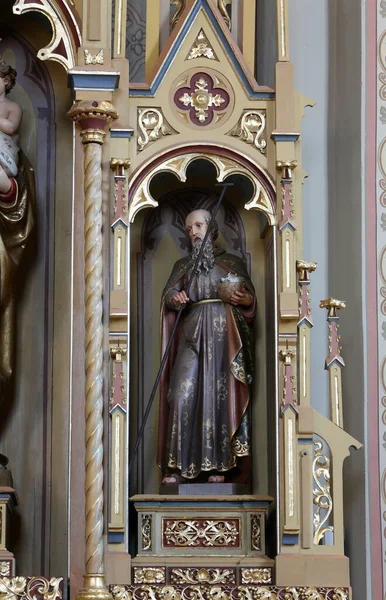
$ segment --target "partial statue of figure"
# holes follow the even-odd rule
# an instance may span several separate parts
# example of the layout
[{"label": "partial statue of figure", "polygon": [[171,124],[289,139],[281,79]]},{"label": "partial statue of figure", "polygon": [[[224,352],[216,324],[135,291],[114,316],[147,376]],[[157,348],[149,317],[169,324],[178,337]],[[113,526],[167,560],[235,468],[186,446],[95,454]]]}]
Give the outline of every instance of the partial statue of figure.
[{"label": "partial statue of figure", "polygon": [[161,379],[158,451],[157,461],[163,472],[163,485],[195,479],[200,482],[223,482],[246,483],[251,469],[250,425],[250,387],[253,379],[254,359],[254,343],[253,324],[256,312],[256,299],[254,289],[243,260],[216,246],[218,227],[216,223],[210,234],[188,296],[185,290],[211,218],[207,210],[195,210],[186,217],[185,227],[192,244],[191,255],[176,262],[162,295],[162,353],[166,348],[179,306],[185,305],[179,327]]},{"label": "partial statue of figure", "polygon": [[0,453],[0,487],[13,487],[13,479],[11,471],[7,468],[8,462],[9,462],[8,458],[4,455]]},{"label": "partial statue of figure", "polygon": [[33,171],[27,160],[22,153],[19,154],[18,130],[21,122],[22,111],[20,106],[7,98],[7,94],[14,87],[16,78],[16,71],[0,57],[0,384],[11,378],[12,372],[15,335],[14,331],[15,311],[14,276],[33,227],[34,183]]},{"label": "partial statue of figure", "polygon": [[16,177],[18,170],[19,138],[18,132],[22,118],[22,109],[17,103],[8,99],[7,96],[14,86],[16,81],[17,72],[0,57],[0,186],[11,188],[10,177]]}]

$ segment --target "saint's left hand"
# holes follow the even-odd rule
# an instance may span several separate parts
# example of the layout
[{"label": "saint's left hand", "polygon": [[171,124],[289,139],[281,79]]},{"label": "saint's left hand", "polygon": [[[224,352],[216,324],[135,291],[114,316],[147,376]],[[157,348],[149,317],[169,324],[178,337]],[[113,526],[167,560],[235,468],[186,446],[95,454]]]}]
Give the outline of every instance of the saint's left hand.
[{"label": "saint's left hand", "polygon": [[230,299],[230,303],[235,306],[239,305],[247,307],[251,305],[253,300],[253,297],[245,290],[239,292],[237,291],[233,293]]}]

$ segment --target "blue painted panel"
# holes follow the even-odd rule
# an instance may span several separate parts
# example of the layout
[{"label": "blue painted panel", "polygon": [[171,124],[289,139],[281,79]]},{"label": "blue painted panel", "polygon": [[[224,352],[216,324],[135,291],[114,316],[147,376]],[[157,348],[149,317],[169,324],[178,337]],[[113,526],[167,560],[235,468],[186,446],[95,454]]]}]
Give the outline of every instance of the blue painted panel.
[{"label": "blue painted panel", "polygon": [[299,543],[299,535],[297,534],[283,534],[282,541],[283,545],[295,545]]},{"label": "blue painted panel", "polygon": [[109,532],[108,535],[108,543],[123,543],[124,541],[124,533],[122,532]]},{"label": "blue painted panel", "polygon": [[299,139],[300,135],[301,134],[278,134],[272,133],[270,138],[276,142],[295,142]]},{"label": "blue painted panel", "polygon": [[134,129],[110,129],[110,137],[113,138],[128,138],[132,137],[134,133]]},{"label": "blue painted panel", "polygon": [[97,91],[101,90],[106,91],[112,91],[118,88],[120,73],[95,73],[91,72],[79,73],[68,73],[68,86],[75,90],[86,90]]}]

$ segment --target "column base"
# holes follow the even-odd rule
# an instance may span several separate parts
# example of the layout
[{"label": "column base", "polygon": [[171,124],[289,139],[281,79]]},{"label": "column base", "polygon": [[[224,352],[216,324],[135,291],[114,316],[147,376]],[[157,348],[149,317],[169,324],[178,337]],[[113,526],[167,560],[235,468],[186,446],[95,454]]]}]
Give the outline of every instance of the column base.
[{"label": "column base", "polygon": [[105,578],[104,574],[84,574],[84,588],[81,589],[76,596],[76,600],[112,600],[112,597],[106,586],[105,582]]}]

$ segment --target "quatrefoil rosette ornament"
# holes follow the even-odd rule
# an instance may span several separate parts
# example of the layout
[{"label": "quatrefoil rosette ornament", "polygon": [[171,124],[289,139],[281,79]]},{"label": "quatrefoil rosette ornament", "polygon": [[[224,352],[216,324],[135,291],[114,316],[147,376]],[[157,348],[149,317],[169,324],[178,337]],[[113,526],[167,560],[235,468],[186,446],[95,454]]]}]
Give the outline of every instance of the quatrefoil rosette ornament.
[{"label": "quatrefoil rosette ornament", "polygon": [[234,94],[230,85],[222,75],[217,73],[213,70],[194,72],[186,75],[175,84],[176,90],[173,95],[174,104],[180,117],[186,122],[199,127],[211,127],[222,124],[228,119],[232,112],[234,101]]}]

